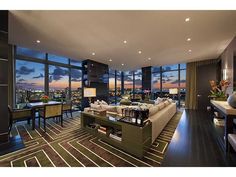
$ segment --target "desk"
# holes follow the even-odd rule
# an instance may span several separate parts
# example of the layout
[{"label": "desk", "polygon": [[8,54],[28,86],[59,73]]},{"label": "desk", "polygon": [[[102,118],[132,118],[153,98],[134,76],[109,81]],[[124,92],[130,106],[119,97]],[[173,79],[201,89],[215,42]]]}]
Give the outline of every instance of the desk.
[{"label": "desk", "polygon": [[36,109],[42,108],[46,105],[61,104],[61,102],[51,101],[47,102],[49,103],[38,102],[34,103],[29,103],[26,105],[32,108],[32,130],[36,129],[35,128],[35,115]]},{"label": "desk", "polygon": [[225,129],[224,133],[225,139],[225,149],[227,152],[228,148],[228,135],[229,133],[233,133],[233,119],[236,118],[236,109],[232,108],[227,102],[228,101],[219,101],[211,100],[211,104],[213,108],[221,113],[225,119]]}]

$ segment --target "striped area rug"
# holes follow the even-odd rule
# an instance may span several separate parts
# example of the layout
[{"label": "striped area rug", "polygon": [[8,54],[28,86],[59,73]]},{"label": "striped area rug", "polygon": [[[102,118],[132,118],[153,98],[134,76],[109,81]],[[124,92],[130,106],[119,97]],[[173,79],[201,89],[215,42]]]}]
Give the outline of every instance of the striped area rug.
[{"label": "striped area rug", "polygon": [[31,126],[24,122],[14,124],[11,134],[11,136],[20,135],[23,139],[25,146],[23,149],[7,154],[0,156],[0,166],[3,167],[156,167],[160,166],[165,154],[166,150],[183,112],[177,112],[175,116],[170,121],[146,153],[143,159],[139,159],[102,141],[102,140],[88,133],[80,128],[80,119],[78,115],[73,118],[64,118],[64,127],[61,127],[59,123],[49,119],[47,126],[47,131],[45,134],[42,128],[38,128],[36,120],[36,127],[35,131],[31,131]]}]

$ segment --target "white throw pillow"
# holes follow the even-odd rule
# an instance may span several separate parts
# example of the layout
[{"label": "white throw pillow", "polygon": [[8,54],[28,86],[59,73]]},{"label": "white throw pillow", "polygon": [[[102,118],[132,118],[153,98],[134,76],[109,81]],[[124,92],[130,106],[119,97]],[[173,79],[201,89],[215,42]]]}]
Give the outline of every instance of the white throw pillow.
[{"label": "white throw pillow", "polygon": [[174,101],[170,98],[168,98],[168,101],[171,103]]},{"label": "white throw pillow", "polygon": [[91,108],[96,109],[101,109],[101,106],[96,104],[91,103],[90,107],[91,105]]},{"label": "white throw pillow", "polygon": [[108,105],[108,103],[106,103],[103,99],[100,103],[103,105]]},{"label": "white throw pillow", "polygon": [[116,106],[105,105],[101,105],[101,108],[107,111],[112,112],[116,112]]}]

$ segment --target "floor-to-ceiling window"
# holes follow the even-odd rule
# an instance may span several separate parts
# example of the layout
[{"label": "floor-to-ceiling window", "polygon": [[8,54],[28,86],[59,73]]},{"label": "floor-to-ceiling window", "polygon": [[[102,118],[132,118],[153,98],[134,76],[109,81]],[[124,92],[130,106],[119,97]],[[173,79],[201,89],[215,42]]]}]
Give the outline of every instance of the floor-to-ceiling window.
[{"label": "floor-to-ceiling window", "polygon": [[16,89],[16,104],[25,103],[28,101],[35,101],[40,100],[40,98],[44,93],[44,86],[45,76],[44,69],[45,71],[45,66],[44,64],[27,61],[16,59],[15,65],[16,81],[15,89]]},{"label": "floor-to-ceiling window", "polygon": [[15,96],[16,104],[17,105],[31,101],[39,101],[41,96],[44,94],[48,94],[51,100],[71,100],[73,104],[73,109],[80,109],[80,105],[82,97],[82,86],[81,82],[82,74],[81,62],[77,60],[66,58],[68,57],[58,56],[53,54],[49,54],[26,48],[20,47],[16,47],[15,58],[15,70],[16,92]]},{"label": "floor-to-ceiling window", "polygon": [[132,97],[133,99],[133,87],[134,89],[133,82],[134,84],[133,75],[133,71],[125,71],[124,74],[124,95],[129,95],[131,99]]},{"label": "floor-to-ceiling window", "polygon": [[151,86],[152,84],[152,91],[151,89],[154,98],[158,97],[159,95],[160,97],[161,91],[161,67],[152,67],[152,81]]},{"label": "floor-to-ceiling window", "polygon": [[[173,65],[167,65],[159,67],[152,67],[152,90],[155,99],[158,96],[164,96],[173,98],[174,100],[178,100],[181,106],[184,106],[185,97],[186,89],[186,64],[177,64]],[[177,90],[177,93],[174,91]]]},{"label": "floor-to-ceiling window", "polygon": [[134,98],[140,100],[142,99],[142,71],[143,70],[139,69],[135,71],[134,72]]},{"label": "floor-to-ceiling window", "polygon": [[170,91],[170,89],[178,89],[179,85],[179,75],[178,64],[174,65],[167,65],[162,67],[162,94],[165,96],[171,96],[173,99],[178,100],[178,94],[169,95]]},{"label": "floor-to-ceiling window", "polygon": [[116,83],[115,72],[117,71],[113,70],[110,69],[109,72],[109,103],[111,104],[115,104],[116,102],[116,89],[115,85],[116,87]]},{"label": "floor-to-ceiling window", "polygon": [[69,69],[64,67],[57,66],[51,65],[49,65],[49,96],[51,99],[56,101],[67,100],[69,99]]},{"label": "floor-to-ceiling window", "polygon": [[180,64],[180,88],[179,86],[180,94],[180,104],[181,106],[185,106],[185,102],[186,88],[186,64]]},{"label": "floor-to-ceiling window", "polygon": [[119,102],[120,102],[122,94],[121,89],[122,89],[121,86],[121,71],[116,71],[116,101]]},{"label": "floor-to-ceiling window", "polygon": [[79,69],[77,69],[71,68],[71,98],[73,106],[73,109],[76,110],[80,110],[81,108],[82,92],[82,71]]},{"label": "floor-to-ceiling window", "polygon": [[111,104],[115,104],[121,100],[121,71],[120,71],[109,69],[109,103]]}]

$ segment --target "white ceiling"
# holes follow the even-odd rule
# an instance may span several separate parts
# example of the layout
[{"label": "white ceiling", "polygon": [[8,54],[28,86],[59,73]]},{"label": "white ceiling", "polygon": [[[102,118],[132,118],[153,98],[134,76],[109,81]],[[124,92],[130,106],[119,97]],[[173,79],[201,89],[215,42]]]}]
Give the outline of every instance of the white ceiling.
[{"label": "white ceiling", "polygon": [[[223,51],[236,34],[236,11],[81,11],[10,11],[9,22],[9,43],[40,50],[81,60],[90,59],[108,64],[111,68],[124,70],[135,69],[146,66],[172,64],[200,60],[217,58]],[[190,22],[185,22],[186,17],[190,17]],[[186,41],[189,36],[192,40],[189,42]],[[36,44],[36,40],[41,40],[40,44]],[[127,40],[125,45],[123,40]],[[191,54],[187,51],[191,49]],[[137,52],[141,50],[141,55]],[[91,52],[95,52],[94,57]],[[147,60],[150,56],[151,61]],[[112,62],[108,61],[112,58]],[[124,66],[120,65],[124,62]]]}]

